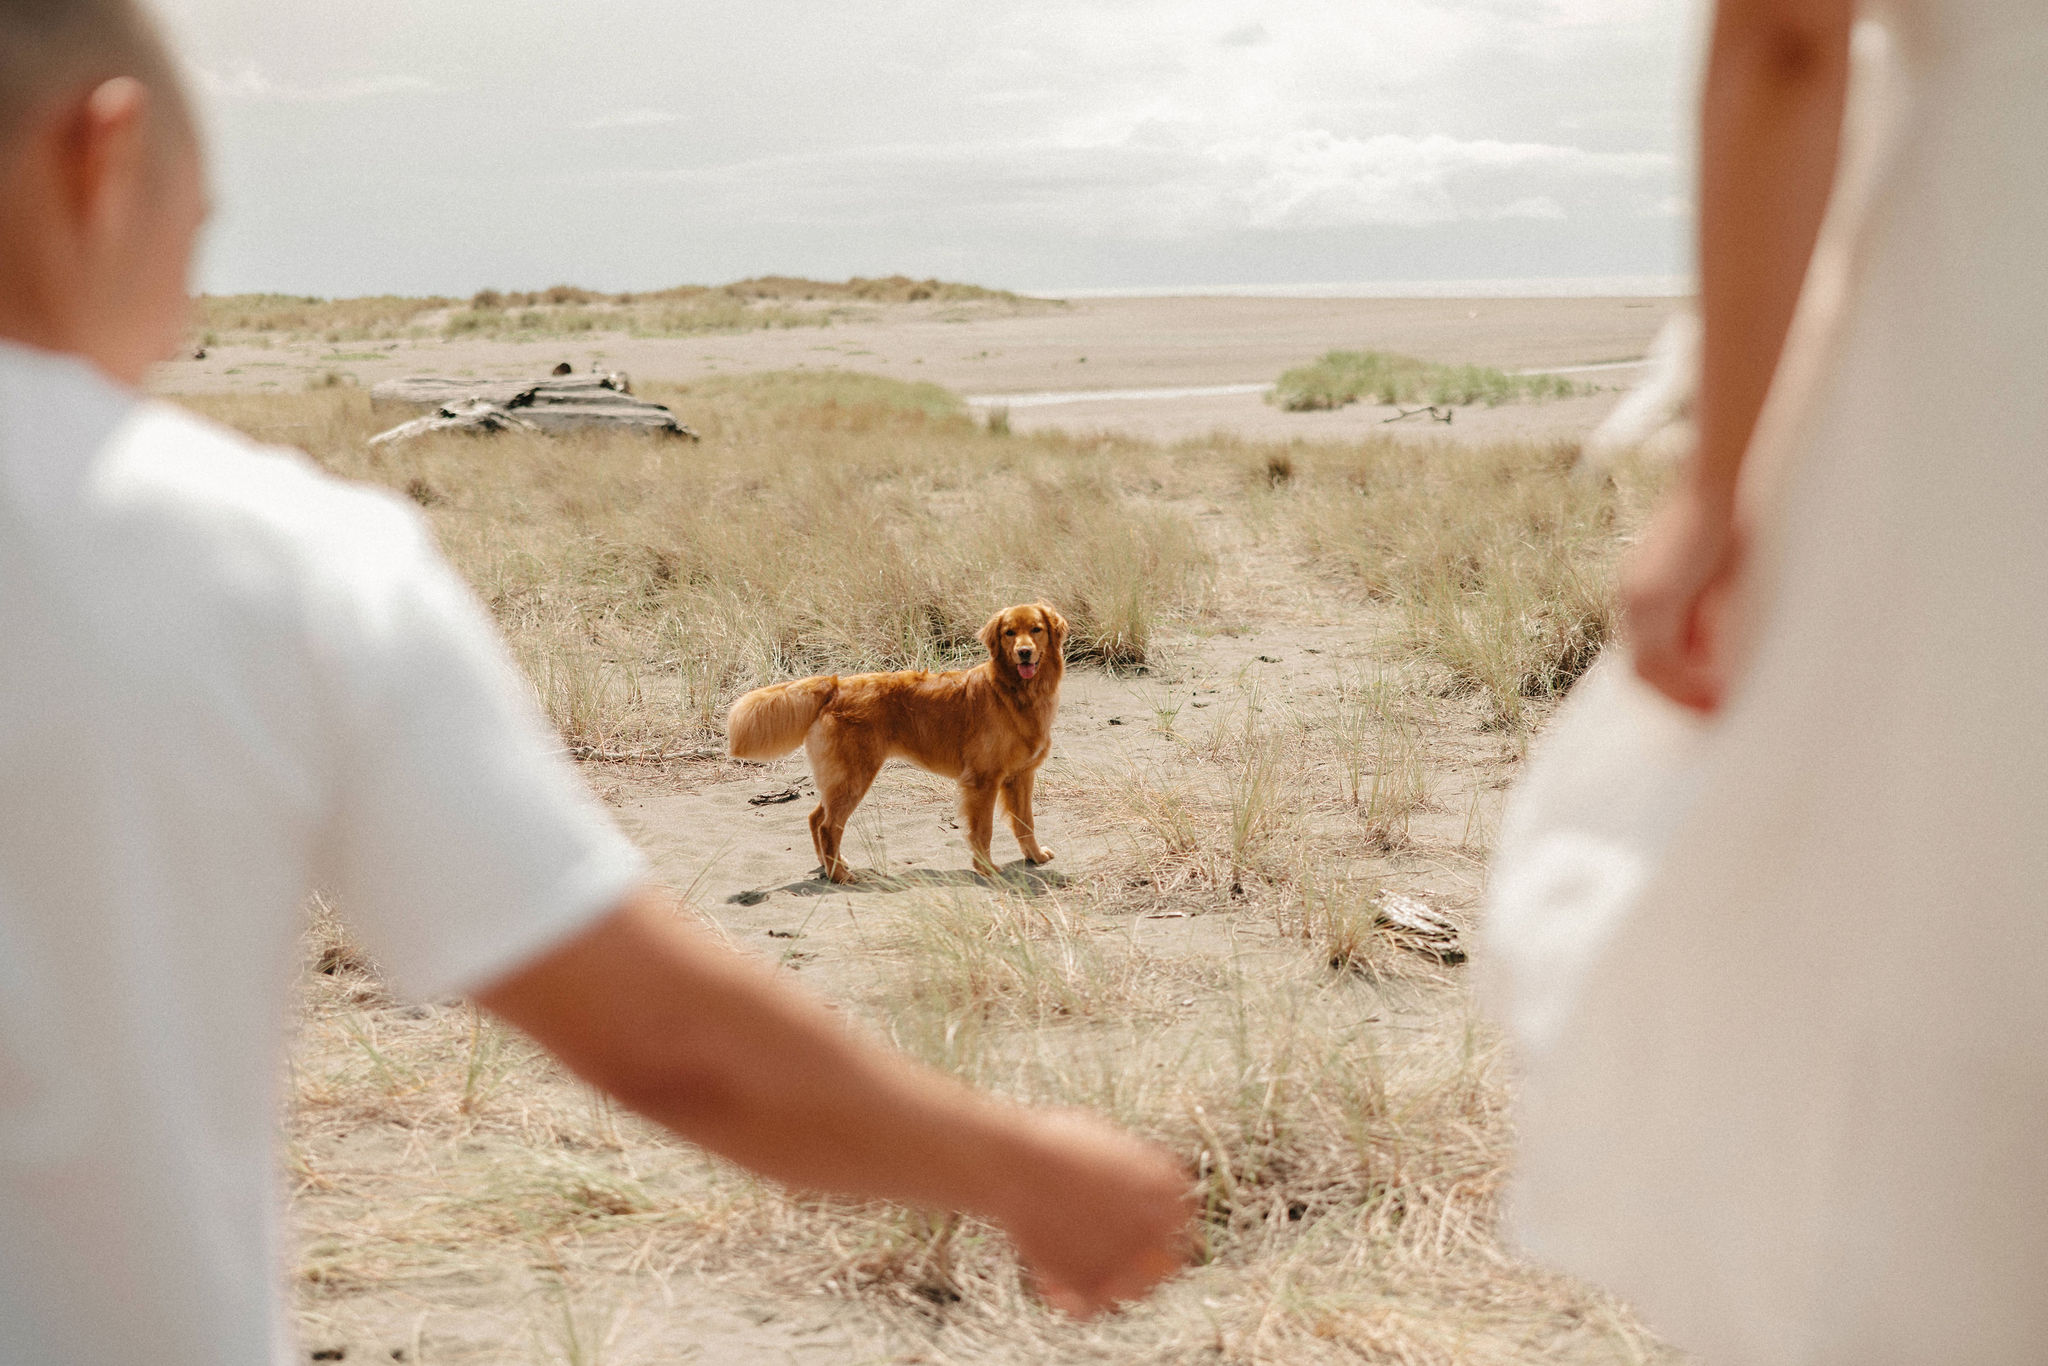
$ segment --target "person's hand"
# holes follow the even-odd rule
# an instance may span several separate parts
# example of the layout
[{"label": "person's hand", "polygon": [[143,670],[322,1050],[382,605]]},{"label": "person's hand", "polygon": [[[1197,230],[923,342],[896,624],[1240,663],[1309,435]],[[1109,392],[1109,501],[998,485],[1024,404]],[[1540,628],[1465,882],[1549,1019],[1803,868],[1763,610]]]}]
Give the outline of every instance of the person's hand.
[{"label": "person's hand", "polygon": [[1144,1296],[1186,1264],[1193,1247],[1191,1223],[1195,1211],[1189,1175],[1168,1152],[1084,1113],[1030,1113],[1025,1143],[1032,1157],[1017,1174],[1016,1184],[995,1218],[1011,1238],[1045,1301],[1071,1315],[1084,1318]]},{"label": "person's hand", "polygon": [[1703,486],[1697,479],[1688,478],[1658,510],[1624,568],[1621,579],[1622,631],[1631,648],[1635,670],[1649,684],[1678,704],[1700,711],[1714,711],[1722,700],[1728,677],[1726,605],[1742,553],[1742,538],[1734,516],[1732,496]]}]

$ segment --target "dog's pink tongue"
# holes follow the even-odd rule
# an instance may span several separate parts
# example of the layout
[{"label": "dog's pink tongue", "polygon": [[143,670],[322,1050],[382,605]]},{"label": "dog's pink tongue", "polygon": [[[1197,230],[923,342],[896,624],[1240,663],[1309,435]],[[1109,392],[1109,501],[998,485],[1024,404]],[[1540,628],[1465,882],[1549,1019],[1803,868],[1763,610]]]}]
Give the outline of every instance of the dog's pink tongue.
[{"label": "dog's pink tongue", "polygon": [[1034,663],[1020,663],[1017,668],[1021,678],[1028,680],[1035,676],[1038,666]]}]

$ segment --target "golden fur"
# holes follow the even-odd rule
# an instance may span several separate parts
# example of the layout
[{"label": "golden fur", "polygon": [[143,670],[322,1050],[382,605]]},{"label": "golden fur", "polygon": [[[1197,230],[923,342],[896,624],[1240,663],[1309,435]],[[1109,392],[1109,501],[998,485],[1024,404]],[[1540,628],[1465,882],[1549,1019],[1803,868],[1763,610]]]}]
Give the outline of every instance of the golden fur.
[{"label": "golden fur", "polygon": [[766,761],[804,745],[821,800],[809,821],[823,873],[837,883],[852,876],[840,853],[844,827],[886,760],[896,756],[960,783],[962,817],[976,870],[989,875],[994,808],[999,799],[1023,854],[1035,864],[1055,856],[1036,839],[1032,808],[1035,773],[1049,751],[1068,623],[1043,603],[1009,607],[992,618],[979,633],[991,659],[970,669],[941,672],[914,671],[809,678],[754,690],[736,701],[728,714],[729,749],[735,757]]}]

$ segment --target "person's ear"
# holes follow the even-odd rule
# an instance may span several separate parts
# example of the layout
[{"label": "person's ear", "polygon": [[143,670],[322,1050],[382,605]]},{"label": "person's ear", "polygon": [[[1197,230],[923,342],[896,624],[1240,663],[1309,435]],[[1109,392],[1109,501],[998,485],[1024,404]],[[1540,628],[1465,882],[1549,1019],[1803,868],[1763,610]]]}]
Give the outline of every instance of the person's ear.
[{"label": "person's ear", "polygon": [[66,118],[60,132],[68,205],[85,240],[96,253],[110,250],[133,231],[137,215],[145,209],[152,150],[148,88],[131,76],[109,78],[93,88]]},{"label": "person's ear", "polygon": [[1043,602],[1035,605],[1043,615],[1047,624],[1049,640],[1049,652],[1058,656],[1062,648],[1068,631],[1068,622],[1059,612]]},{"label": "person's ear", "polygon": [[980,631],[978,638],[993,657],[997,652],[997,646],[1005,613],[999,612],[990,619]]}]

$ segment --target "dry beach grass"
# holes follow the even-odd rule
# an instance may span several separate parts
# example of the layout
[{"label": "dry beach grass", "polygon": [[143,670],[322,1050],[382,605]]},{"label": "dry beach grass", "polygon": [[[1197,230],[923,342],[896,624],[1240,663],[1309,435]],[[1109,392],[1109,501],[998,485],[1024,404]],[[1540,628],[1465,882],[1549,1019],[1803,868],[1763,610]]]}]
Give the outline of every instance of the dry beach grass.
[{"label": "dry beach grass", "polygon": [[647,393],[685,408],[704,444],[657,444],[594,433],[563,439],[516,435],[486,444],[454,436],[383,451],[363,444],[387,419],[346,387],[300,396],[214,397],[199,406],[251,432],[303,446],[338,474],[387,484],[427,505],[445,548],[491,607],[572,746],[608,753],[697,747],[716,742],[725,704],[763,679],[825,671],[928,666],[961,656],[994,606],[1044,596],[1064,604],[1073,658],[1123,665],[1141,662],[1161,615],[1195,610],[1208,558],[1183,517],[1141,503],[1129,491],[1152,476],[1113,449],[1056,442],[1006,443],[982,435],[947,391],[850,375],[756,376]]},{"label": "dry beach grass", "polygon": [[970,285],[896,277],[828,282],[788,277],[759,277],[718,286],[688,285],[637,293],[608,293],[565,284],[534,291],[480,290],[467,301],[438,296],[377,296],[350,298],[264,294],[199,297],[195,329],[207,347],[238,340],[320,340],[331,343],[475,337],[527,339],[613,333],[642,337],[671,337],[777,328],[830,326],[878,306],[907,304],[1027,306],[1017,295]]},{"label": "dry beach grass", "polygon": [[[1647,1361],[1666,1357],[1619,1304],[1513,1261],[1498,1239],[1496,1201],[1509,1158],[1505,1071],[1493,1033],[1471,1013],[1460,967],[1402,947],[1374,913],[1383,893],[1420,895],[1456,918],[1469,912],[1501,790],[1533,728],[1607,633],[1615,547],[1640,516],[1646,481],[1579,482],[1554,444],[1148,442],[989,430],[942,388],[815,371],[648,387],[705,434],[699,446],[615,436],[435,438],[373,454],[362,439],[385,422],[352,387],[191,400],[211,415],[415,498],[503,628],[565,739],[592,777],[700,915],[825,993],[849,1019],[974,1082],[1032,1101],[1097,1107],[1175,1147],[1201,1182],[1204,1262],[1153,1302],[1096,1325],[1073,1325],[1037,1307],[990,1229],[898,1210],[820,1201],[762,1185],[622,1115],[467,1005],[393,1002],[324,908],[310,934],[289,1126],[301,1317],[311,1347],[422,1361]],[[1042,596],[1075,622],[1070,698],[1039,793],[1056,864],[986,883],[965,876],[945,784],[892,768],[848,838],[856,857],[893,875],[857,895],[820,892],[774,822],[803,805],[750,809],[742,798],[798,777],[708,758],[731,697],[775,676],[960,661],[992,608]]]}]

